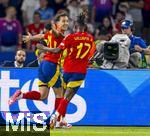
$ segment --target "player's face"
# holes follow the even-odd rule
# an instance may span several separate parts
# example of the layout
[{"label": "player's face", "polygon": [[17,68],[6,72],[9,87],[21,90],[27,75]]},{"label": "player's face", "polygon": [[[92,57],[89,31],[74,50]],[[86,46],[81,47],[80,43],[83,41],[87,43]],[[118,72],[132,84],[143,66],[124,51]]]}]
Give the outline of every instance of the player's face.
[{"label": "player's face", "polygon": [[20,50],[18,51],[17,52],[15,58],[18,63],[22,63],[25,62],[26,57],[26,53],[24,51]]},{"label": "player's face", "polygon": [[61,17],[60,18],[60,19],[57,23],[60,28],[62,31],[66,31],[68,28],[69,24],[69,20],[67,16],[63,16]]}]

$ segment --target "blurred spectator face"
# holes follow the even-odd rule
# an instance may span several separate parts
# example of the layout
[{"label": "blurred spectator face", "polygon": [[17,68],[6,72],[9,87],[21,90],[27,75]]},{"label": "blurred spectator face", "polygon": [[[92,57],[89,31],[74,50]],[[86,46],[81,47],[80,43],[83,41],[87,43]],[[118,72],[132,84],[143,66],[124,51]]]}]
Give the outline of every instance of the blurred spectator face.
[{"label": "blurred spectator face", "polygon": [[84,9],[88,9],[89,4],[89,0],[81,0],[80,3],[81,8]]},{"label": "blurred spectator face", "polygon": [[25,51],[21,50],[18,50],[16,54],[15,59],[19,64],[20,62],[20,64],[25,62],[26,58],[26,54]]},{"label": "blurred spectator face", "polygon": [[123,13],[127,13],[127,12],[129,8],[129,4],[126,2],[122,2],[119,6],[119,10],[125,12]]},{"label": "blurred spectator face", "polygon": [[40,0],[40,7],[43,8],[47,7],[48,3],[48,0]]},{"label": "blurred spectator face", "polygon": [[56,0],[54,1],[58,4],[63,2],[65,0]]},{"label": "blurred spectator face", "polygon": [[16,18],[16,9],[13,7],[8,7],[6,10],[6,16],[10,17],[11,18]]},{"label": "blurred spectator face", "polygon": [[103,24],[105,27],[109,27],[110,26],[110,22],[109,18],[105,17],[103,20]]},{"label": "blurred spectator face", "polygon": [[78,5],[78,1],[76,0],[70,0],[69,5],[74,6],[72,7],[77,7]]},{"label": "blurred spectator face", "polygon": [[58,22],[57,23],[57,24],[62,31],[66,31],[68,28],[69,24],[69,20],[67,16],[61,16]]},{"label": "blurred spectator face", "polygon": [[125,16],[120,12],[117,12],[116,15],[116,19],[117,21],[121,21],[124,20]]},{"label": "blurred spectator face", "polygon": [[112,0],[113,4],[117,4],[119,0]]},{"label": "blurred spectator face", "polygon": [[39,24],[41,20],[40,14],[36,13],[33,15],[33,19],[34,23]]},{"label": "blurred spectator face", "polygon": [[0,2],[3,4],[8,4],[10,0],[1,0]]}]

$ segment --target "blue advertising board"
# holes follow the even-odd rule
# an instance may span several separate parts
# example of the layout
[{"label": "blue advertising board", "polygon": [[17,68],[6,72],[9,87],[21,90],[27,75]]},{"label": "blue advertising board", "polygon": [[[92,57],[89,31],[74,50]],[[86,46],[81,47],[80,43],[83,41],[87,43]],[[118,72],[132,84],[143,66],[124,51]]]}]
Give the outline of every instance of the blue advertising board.
[{"label": "blue advertising board", "polygon": [[[75,125],[140,125],[149,126],[150,124],[150,70],[103,70],[89,69],[87,74],[86,79],[77,93],[71,101],[68,108],[66,118],[67,121]],[[49,117],[54,111],[54,107],[55,97],[53,92],[51,88],[47,101],[35,101],[22,99],[17,102],[13,105],[9,107],[8,102],[9,97],[18,89],[20,89],[24,92],[34,90],[38,90],[37,80],[37,69],[26,68],[22,69],[18,69],[12,68],[8,69],[4,68],[0,68],[0,73],[0,124],[4,123],[5,119],[3,112],[19,112],[23,111],[36,112],[40,112],[45,111],[49,112]]]}]

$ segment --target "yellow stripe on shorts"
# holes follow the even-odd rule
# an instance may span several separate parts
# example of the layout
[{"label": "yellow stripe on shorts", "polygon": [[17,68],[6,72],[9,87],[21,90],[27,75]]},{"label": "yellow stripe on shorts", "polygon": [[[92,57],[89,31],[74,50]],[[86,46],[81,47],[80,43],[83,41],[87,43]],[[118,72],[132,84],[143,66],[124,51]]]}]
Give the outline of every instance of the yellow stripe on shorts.
[{"label": "yellow stripe on shorts", "polygon": [[47,83],[45,83],[40,80],[38,80],[38,86],[47,85]]},{"label": "yellow stripe on shorts", "polygon": [[66,89],[66,83],[64,81],[62,73],[60,71],[60,74],[61,86],[62,87],[65,89]]},{"label": "yellow stripe on shorts", "polygon": [[72,88],[74,88],[80,86],[83,82],[85,80],[81,80],[79,81],[72,81],[67,84],[67,87]]},{"label": "yellow stripe on shorts", "polygon": [[67,84],[64,82],[63,81],[62,87],[65,89],[67,89]]},{"label": "yellow stripe on shorts", "polygon": [[60,69],[58,65],[57,64],[56,72],[54,76],[52,78],[48,83],[48,87],[53,87],[57,81],[60,73]]}]

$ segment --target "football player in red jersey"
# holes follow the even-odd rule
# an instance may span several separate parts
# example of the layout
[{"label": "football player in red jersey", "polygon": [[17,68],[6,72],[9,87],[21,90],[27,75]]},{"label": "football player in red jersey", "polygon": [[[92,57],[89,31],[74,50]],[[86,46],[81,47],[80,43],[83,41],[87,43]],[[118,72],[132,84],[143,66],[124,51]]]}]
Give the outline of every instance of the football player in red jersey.
[{"label": "football player in red jersey", "polygon": [[[59,104],[62,99],[63,95],[62,88],[62,83],[60,78],[59,61],[61,55],[60,53],[56,54],[48,52],[46,52],[44,56],[44,60],[41,62],[39,67],[38,74],[39,82],[38,80],[39,90],[41,92],[35,91],[30,91],[26,93],[21,92],[20,90],[16,91],[9,101],[9,105],[13,104],[13,103],[19,99],[24,99],[39,100],[43,100],[47,98],[49,93],[49,88],[52,86],[56,97],[55,104],[55,109],[57,109]],[[54,28],[50,31],[45,34],[40,34],[33,36],[29,35],[24,37],[24,41],[26,42],[31,41],[37,41],[43,39],[44,39],[48,48],[54,48],[58,46],[60,44],[64,37],[63,34],[68,28],[69,22],[68,16],[66,12],[63,11],[56,14],[55,18],[56,24],[56,29]]]},{"label": "football player in red jersey", "polygon": [[65,37],[63,41],[61,43],[57,48],[50,48],[52,49],[42,46],[43,50],[46,50],[50,52],[57,53],[61,52],[62,50],[67,49],[68,53],[68,54],[64,61],[64,65],[63,68],[64,72],[63,77],[65,85],[65,92],[64,97],[61,102],[56,111],[55,114],[52,115],[50,122],[50,128],[54,128],[55,124],[57,119],[60,115],[65,116],[68,104],[73,97],[76,93],[79,88],[83,82],[85,78],[87,70],[87,67],[89,59],[93,55],[95,50],[92,49],[95,48],[94,39],[92,35],[87,33],[86,31],[87,27],[85,22],[86,18],[86,15],[83,13],[81,13],[78,18],[76,28],[78,31]]}]

